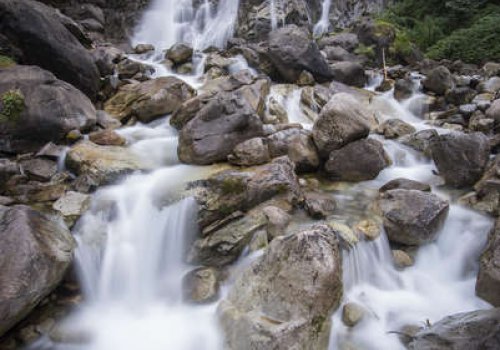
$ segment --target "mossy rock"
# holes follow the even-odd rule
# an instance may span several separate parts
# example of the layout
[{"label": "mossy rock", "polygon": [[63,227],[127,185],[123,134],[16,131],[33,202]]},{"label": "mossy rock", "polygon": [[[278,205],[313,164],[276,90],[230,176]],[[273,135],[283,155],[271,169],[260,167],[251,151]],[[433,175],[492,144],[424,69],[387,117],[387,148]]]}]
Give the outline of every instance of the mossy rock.
[{"label": "mossy rock", "polygon": [[8,56],[0,55],[0,69],[5,68],[7,68],[16,65],[16,62]]},{"label": "mossy rock", "polygon": [[20,90],[9,90],[2,94],[0,98],[0,122],[3,123],[10,122],[14,122],[18,120],[21,114],[25,108],[25,100],[24,96]]}]

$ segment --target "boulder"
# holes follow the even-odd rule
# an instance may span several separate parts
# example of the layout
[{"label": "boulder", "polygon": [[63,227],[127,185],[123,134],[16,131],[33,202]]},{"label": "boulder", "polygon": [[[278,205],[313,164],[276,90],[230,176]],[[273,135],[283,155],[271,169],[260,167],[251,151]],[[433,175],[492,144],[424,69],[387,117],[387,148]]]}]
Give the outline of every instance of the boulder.
[{"label": "boulder", "polygon": [[23,174],[27,175],[31,180],[40,181],[48,181],[57,173],[58,167],[56,162],[52,160],[46,159],[36,158],[25,160],[20,162],[20,164]]},{"label": "boulder", "polygon": [[368,109],[363,105],[357,101],[355,97],[347,93],[338,93],[332,97],[328,103],[323,108],[313,127],[313,138],[320,155],[324,158],[328,157],[331,151],[339,149],[351,142],[364,138],[370,133],[370,129],[373,118]]},{"label": "boulder", "polygon": [[497,221],[495,228],[491,232],[487,247],[481,256],[479,272],[476,284],[476,294],[480,297],[496,307],[500,307],[500,292],[499,294],[500,286],[500,221]]},{"label": "boulder", "polygon": [[[69,84],[57,79],[53,74],[38,67],[17,65],[9,68],[0,69],[0,151],[18,153],[35,151],[50,141],[57,142],[62,141],[68,132],[75,129],[85,131],[96,124],[96,111],[90,100],[82,93]],[[7,111],[5,102],[11,105]],[[12,108],[13,103],[18,107]]]},{"label": "boulder", "polygon": [[288,146],[288,150],[287,154],[291,161],[295,163],[296,167],[296,171],[300,173],[305,172],[313,172],[317,170],[320,164],[320,161],[317,149],[311,136],[312,135],[301,134],[290,137],[290,142]]},{"label": "boulder", "polygon": [[195,117],[188,122],[181,131],[179,137],[178,155],[180,160],[185,163],[191,164],[206,165],[225,160],[237,145],[252,138],[262,136],[264,133],[262,121],[248,101],[238,94],[230,93],[221,93],[212,99],[197,112]]},{"label": "boulder", "polygon": [[459,188],[471,186],[481,178],[489,159],[490,149],[488,138],[482,133],[465,134],[459,133],[452,133],[433,138],[430,144],[432,157],[440,174],[445,180],[448,185]]},{"label": "boulder", "polygon": [[0,244],[0,312],[2,316],[0,320],[0,335],[2,335],[10,328],[22,319],[59,284],[72,260],[75,243],[68,229],[59,217],[43,214],[27,206],[18,205],[11,207],[0,206],[0,235],[2,244]]},{"label": "boulder", "polygon": [[363,317],[366,315],[367,311],[361,306],[355,303],[350,302],[344,305],[342,311],[342,321],[345,325],[349,327],[353,327],[357,325],[358,323],[362,321]]},{"label": "boulder", "polygon": [[279,207],[269,205],[271,206],[264,207],[263,212],[267,219],[267,226],[266,230],[267,236],[270,241],[278,237],[286,235],[286,230],[292,218],[286,211]]},{"label": "boulder", "polygon": [[359,41],[358,37],[355,33],[343,32],[333,35],[329,36],[325,36],[318,40],[318,43],[321,48],[328,46],[332,46],[332,45],[341,47],[346,50],[350,52],[354,51],[359,45]]},{"label": "boulder", "polygon": [[415,263],[414,262],[413,258],[404,251],[400,250],[393,250],[392,253],[394,264],[398,269],[403,269],[411,266]]},{"label": "boulder", "polygon": [[500,348],[500,309],[483,310],[457,314],[449,316],[429,327],[418,332],[408,346],[408,350],[439,350],[443,349],[464,350],[494,350]]},{"label": "boulder", "polygon": [[100,146],[87,141],[83,141],[74,145],[69,151],[66,158],[66,165],[68,169],[76,173],[77,175],[91,178],[96,185],[102,185],[112,183],[122,176],[130,173],[134,171],[146,168],[139,158],[129,150],[125,148],[117,146]]},{"label": "boulder", "polygon": [[379,201],[379,205],[383,215],[383,224],[390,241],[407,245],[419,245],[432,242],[445,222],[449,208],[449,202],[431,193],[414,190],[409,190],[397,189],[387,191],[381,194]]},{"label": "boulder", "polygon": [[24,0],[0,0],[0,35],[7,39],[7,48],[17,62],[30,65],[37,65],[51,72],[60,79],[66,81],[82,91],[92,100],[96,98],[99,87],[99,73],[91,55],[65,27],[60,16],[54,9],[36,1]]},{"label": "boulder", "polygon": [[200,227],[204,228],[218,220],[222,219],[237,211],[246,211],[261,203],[270,199],[278,195],[286,196],[290,203],[296,203],[301,195],[300,187],[298,183],[298,179],[295,173],[295,166],[288,157],[275,158],[271,163],[264,165],[245,171],[225,171],[217,174],[211,177],[202,184],[202,191],[198,194],[197,198],[200,208],[198,216]]},{"label": "boulder", "polygon": [[407,99],[412,96],[415,90],[415,86],[414,82],[410,79],[397,79],[394,86],[394,97],[396,100],[401,101]]},{"label": "boulder", "polygon": [[486,116],[489,118],[494,120],[496,125],[500,124],[500,99],[496,99],[487,110],[486,112]]},{"label": "boulder", "polygon": [[431,149],[430,145],[433,138],[438,137],[437,131],[433,129],[428,129],[426,130],[422,130],[412,134],[403,136],[400,140],[403,144],[408,146],[416,150],[425,154],[426,155],[431,156]]},{"label": "boulder", "polygon": [[333,61],[348,61],[353,59],[353,55],[349,53],[350,52],[340,46],[328,46],[323,49],[323,50],[326,55],[327,59]]},{"label": "boulder", "polygon": [[217,270],[213,268],[206,268],[202,267],[191,271],[186,274],[183,279],[183,288],[184,300],[194,303],[199,304],[209,303],[217,299],[219,291],[219,274]]},{"label": "boulder", "polygon": [[346,61],[344,62],[340,62],[330,65],[330,69],[332,72],[333,79],[338,81],[347,85],[361,88],[365,86],[368,81],[367,76],[362,65],[358,63],[350,61]]},{"label": "boulder", "polygon": [[410,190],[417,190],[427,192],[431,191],[430,185],[426,184],[416,181],[408,179],[402,178],[398,178],[388,182],[382,186],[379,190],[380,193],[385,192],[391,190],[397,189]]},{"label": "boulder", "polygon": [[426,78],[423,81],[423,85],[426,90],[436,93],[438,95],[444,95],[446,92],[454,87],[453,77],[449,70],[444,66],[438,66],[430,71]]},{"label": "boulder", "polygon": [[317,219],[324,219],[333,213],[336,207],[336,202],[332,195],[316,192],[309,192],[304,195],[304,205],[307,212],[312,218]]},{"label": "boulder", "polygon": [[386,139],[395,139],[405,135],[412,134],[416,132],[415,127],[399,119],[388,119],[381,124],[379,128],[380,133],[383,134]]},{"label": "boulder", "polygon": [[121,121],[127,121],[130,117],[135,117],[142,122],[147,123],[159,117],[172,113],[181,106],[183,102],[195,96],[195,90],[180,79],[173,77],[162,77],[140,83],[128,84],[122,87],[117,94],[105,103],[104,110],[109,114]]},{"label": "boulder", "polygon": [[191,60],[193,53],[193,48],[190,46],[186,44],[182,43],[177,43],[167,50],[165,57],[173,62],[178,65],[181,64],[185,63]]},{"label": "boulder", "polygon": [[94,132],[89,135],[89,140],[96,144],[106,146],[124,146],[126,143],[126,139],[120,135],[116,132],[108,129],[109,130],[105,130]]},{"label": "boulder", "polygon": [[350,181],[355,182],[375,179],[382,170],[390,164],[389,158],[384,149],[382,144],[378,141],[373,139],[366,139],[353,142],[342,148],[331,152],[328,160],[325,164],[325,172],[333,179],[343,181]]},{"label": "boulder", "polygon": [[249,166],[265,164],[271,160],[268,147],[267,140],[259,137],[260,138],[254,138],[243,142],[237,145],[233,151],[233,153],[228,156],[228,161],[231,163],[236,165]]},{"label": "boulder", "polygon": [[320,83],[328,81],[332,79],[332,74],[325,59],[322,55],[317,45],[309,36],[309,35],[300,28],[294,25],[290,25],[274,31],[269,34],[269,48],[268,55],[270,60],[283,80],[290,83],[295,83],[299,78],[301,73],[305,70],[312,74],[316,81]]},{"label": "boulder", "polygon": [[292,235],[278,238],[273,241],[262,257],[253,264],[237,279],[228,296],[219,306],[220,319],[226,338],[226,349],[327,349],[330,330],[330,315],[339,305],[342,295],[341,255],[335,233],[327,226],[321,225]]}]

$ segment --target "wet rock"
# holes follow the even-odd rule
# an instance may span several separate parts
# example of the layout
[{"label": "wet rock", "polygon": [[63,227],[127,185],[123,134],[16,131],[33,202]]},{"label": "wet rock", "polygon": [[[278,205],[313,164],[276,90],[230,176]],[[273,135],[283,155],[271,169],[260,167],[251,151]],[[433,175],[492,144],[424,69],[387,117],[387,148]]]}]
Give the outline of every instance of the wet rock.
[{"label": "wet rock", "polygon": [[200,204],[199,217],[199,222],[201,227],[205,227],[216,221],[221,219],[239,210],[246,211],[255,206],[278,195],[285,196],[290,203],[296,203],[301,193],[297,177],[295,173],[295,165],[286,157],[281,157],[273,160],[271,163],[257,167],[251,170],[243,171],[226,171],[215,175],[207,180],[204,184],[203,190],[198,196],[198,203]]},{"label": "wet rock", "polygon": [[190,120],[194,118],[199,111],[215,96],[216,92],[210,92],[201,94],[193,98],[189,99],[182,103],[180,107],[173,113],[169,121],[172,126],[179,130],[181,130]]},{"label": "wet rock", "polygon": [[495,229],[491,232],[487,247],[481,256],[479,272],[476,284],[476,294],[480,297],[496,307],[500,307],[500,295],[498,292],[500,289],[500,221],[497,221]]},{"label": "wet rock", "polygon": [[500,122],[500,99],[496,99],[487,110],[486,112],[486,116],[489,118],[494,120],[496,124],[499,124]]},{"label": "wet rock", "polygon": [[394,250],[392,251],[393,259],[394,263],[397,268],[402,269],[412,266],[414,263],[413,258],[405,252],[401,250]]},{"label": "wet rock", "polygon": [[220,161],[224,161],[237,145],[247,140],[263,135],[263,125],[261,120],[247,100],[242,98],[238,94],[230,93],[226,93],[218,95],[199,110],[195,117],[186,124],[180,133],[178,152],[179,158],[183,163],[205,165],[210,164]]},{"label": "wet rock", "polygon": [[248,166],[259,165],[264,164],[270,161],[270,157],[269,150],[266,139],[262,138],[254,138],[243,142],[236,146],[232,153],[228,157],[228,161],[233,164],[237,165]]},{"label": "wet rock", "polygon": [[134,52],[137,54],[144,54],[155,50],[155,47],[151,44],[139,44],[134,47]]},{"label": "wet rock", "polygon": [[334,234],[327,226],[321,225],[299,233],[274,240],[261,258],[257,261],[238,278],[227,298],[219,306],[221,324],[226,336],[226,345],[228,349],[280,349],[303,348],[321,349],[327,347],[330,329],[330,315],[338,307],[342,294],[340,250]]},{"label": "wet rock", "polygon": [[68,229],[58,217],[47,215],[25,206],[17,206],[9,207],[0,206],[0,234],[2,243],[0,249],[0,310],[2,317],[0,324],[0,335],[2,335],[10,328],[23,318],[45,297],[58,285],[73,258],[74,241]]},{"label": "wet rock", "polygon": [[112,46],[100,46],[93,51],[92,50],[92,54],[94,61],[98,68],[102,76],[113,75],[117,62],[118,64],[125,56],[124,52],[119,49]]},{"label": "wet rock", "polygon": [[412,96],[415,90],[415,86],[414,82],[410,79],[397,79],[394,88],[394,98],[399,101],[405,100],[406,99]]},{"label": "wet rock", "polygon": [[482,84],[481,83],[480,89],[482,92],[486,92],[494,94],[500,91],[500,77],[496,76],[497,77],[492,77],[486,81]]},{"label": "wet rock", "polygon": [[387,191],[396,189],[411,190],[415,190],[427,192],[431,191],[430,185],[426,184],[416,181],[408,179],[403,178],[399,178],[390,181],[382,186],[378,191],[382,193]]},{"label": "wet rock", "polygon": [[399,119],[389,119],[380,125],[379,129],[380,133],[382,133],[386,139],[393,139],[398,138],[402,136],[415,133],[416,129],[411,125]]},{"label": "wet rock", "polygon": [[269,50],[268,52],[269,58],[279,73],[281,77],[284,81],[295,84],[303,70],[310,72],[314,77],[317,82],[324,82],[332,79],[332,74],[325,59],[324,59],[315,42],[300,28],[294,25],[290,25],[274,31],[269,34]]},{"label": "wet rock", "polygon": [[438,137],[437,130],[431,129],[419,131],[410,135],[406,135],[399,140],[404,144],[408,146],[429,156],[431,155],[431,149],[430,145],[433,138]]},{"label": "wet rock", "polygon": [[186,44],[182,43],[177,43],[167,50],[165,57],[173,62],[178,65],[188,62],[192,59],[193,52],[193,48]]},{"label": "wet rock", "polygon": [[409,245],[420,245],[433,241],[444,223],[448,214],[449,206],[448,202],[433,194],[414,190],[402,190],[401,189],[388,191],[382,194],[379,203],[383,216],[383,223],[389,239],[393,242]]},{"label": "wet rock", "polygon": [[290,129],[281,130],[274,133],[267,137],[268,144],[271,157],[277,157],[287,155],[289,150],[289,147],[293,138],[300,135],[309,136],[311,133],[301,128],[288,128]]},{"label": "wet rock", "polygon": [[469,104],[474,98],[477,94],[477,92],[469,87],[456,87],[447,91],[445,97],[446,102],[450,104],[458,106],[460,105]]},{"label": "wet rock", "polygon": [[380,236],[381,232],[382,224],[377,221],[369,219],[365,219],[357,223],[354,227],[354,231],[358,237],[364,237],[367,241],[372,241],[376,239]]},{"label": "wet rock", "polygon": [[354,51],[358,47],[359,43],[358,36],[354,33],[342,32],[344,33],[340,33],[330,36],[325,36],[318,40],[318,45],[322,48],[329,46],[338,46],[350,52]]},{"label": "wet rock", "polygon": [[[8,68],[0,69],[0,96],[8,96],[19,103],[19,110],[9,114],[7,121],[0,121],[0,151],[20,153],[36,151],[50,141],[57,142],[63,140],[66,134],[73,129],[87,130],[96,124],[96,111],[90,100],[82,93],[69,84],[57,79],[54,75],[35,66],[22,66],[18,65]],[[0,114],[4,107],[0,106]]]},{"label": "wet rock", "polygon": [[8,181],[12,176],[19,175],[21,174],[21,170],[19,165],[17,162],[9,160],[10,159],[0,159],[0,190],[3,190]]},{"label": "wet rock", "polygon": [[191,271],[186,274],[183,279],[183,287],[184,299],[189,302],[197,303],[198,304],[209,303],[217,299],[219,291],[218,271],[213,268],[208,268],[202,267]]},{"label": "wet rock", "polygon": [[356,234],[350,227],[343,223],[335,221],[330,221],[326,223],[333,231],[339,240],[340,244],[342,248],[348,250],[355,246],[355,245],[359,243],[359,238]]},{"label": "wet rock", "polygon": [[426,90],[436,93],[438,95],[443,95],[450,89],[454,87],[453,77],[448,68],[443,66],[439,66],[434,69],[430,71],[427,77],[423,81],[423,85]]},{"label": "wet rock", "polygon": [[89,140],[94,143],[99,145],[106,146],[124,146],[126,143],[126,139],[114,131],[112,130],[104,130],[95,132],[89,134]]},{"label": "wet rock", "polygon": [[63,146],[57,145],[51,142],[49,142],[44,146],[37,152],[36,157],[53,160],[58,160],[64,154],[65,150],[65,146]]},{"label": "wet rock", "polygon": [[466,350],[492,350],[500,348],[500,340],[498,336],[500,332],[500,309],[491,309],[458,314],[447,317],[428,328],[418,332],[408,346],[409,350],[436,350],[443,349]]},{"label": "wet rock", "polygon": [[299,86],[311,86],[315,84],[314,76],[310,73],[307,71],[302,71],[296,83]]},{"label": "wet rock", "polygon": [[88,176],[92,178],[96,184],[101,185],[108,184],[116,180],[120,177],[134,171],[146,168],[142,162],[129,150],[125,148],[116,146],[99,146],[87,141],[76,143],[68,152],[66,160],[66,167],[80,176]]},{"label": "wet rock", "polygon": [[312,172],[318,169],[320,162],[319,156],[315,145],[311,135],[308,135],[300,133],[300,134],[291,137],[290,142],[288,146],[288,150],[287,154],[291,161],[295,163],[297,172]]},{"label": "wet rock", "polygon": [[363,319],[366,314],[366,310],[361,306],[355,303],[349,302],[343,306],[342,313],[342,321],[345,325],[349,327],[353,327],[357,325]]},{"label": "wet rock", "polygon": [[31,159],[29,160],[21,161],[20,164],[22,171],[31,179],[38,181],[49,181],[57,172],[57,163],[54,161],[46,159]]},{"label": "wet rock", "polygon": [[361,88],[365,86],[368,80],[362,65],[358,63],[354,62],[349,62],[340,62],[330,65],[330,70],[332,71],[333,79],[345,84]]},{"label": "wet rock", "polygon": [[477,96],[473,99],[472,103],[476,105],[478,109],[482,111],[482,112],[486,112],[490,107],[494,98],[493,94],[487,93],[482,93],[484,94],[475,95]]},{"label": "wet rock", "polygon": [[137,79],[138,76],[146,73],[150,68],[144,64],[140,62],[131,59],[125,58],[119,62],[116,66],[116,71],[118,78],[122,80],[131,79]]},{"label": "wet rock", "polygon": [[[0,33],[7,41],[6,49],[14,53],[16,62],[39,66],[51,72],[60,79],[66,81],[85,93],[91,100],[95,99],[99,88],[99,72],[90,54],[65,27],[59,14],[52,8],[41,3],[27,0],[1,0],[0,5]],[[34,83],[32,88],[35,89],[39,84]],[[42,95],[42,91],[37,92]]]},{"label": "wet rock", "polygon": [[479,180],[483,173],[489,159],[490,148],[488,139],[484,134],[478,133],[469,134],[453,133],[433,138],[430,145],[432,156],[440,174],[445,180],[447,184],[458,188],[470,186]]},{"label": "wet rock", "polygon": [[364,138],[369,134],[372,117],[369,111],[352,96],[346,93],[338,93],[331,98],[329,102],[325,105],[319,117],[314,124],[313,129],[313,138],[321,156],[327,158],[331,151],[339,149],[351,142]]},{"label": "wet rock", "polygon": [[342,148],[331,152],[329,159],[325,165],[325,170],[332,179],[344,181],[350,181],[355,182],[375,179],[381,171],[390,164],[382,144],[378,141],[373,139],[365,139],[353,142]]},{"label": "wet rock", "polygon": [[276,206],[268,206],[263,209],[263,212],[267,219],[267,237],[271,240],[278,237],[286,235],[286,230],[292,218],[286,211]]},{"label": "wet rock", "polygon": [[121,121],[125,121],[132,117],[135,117],[142,122],[147,123],[157,118],[174,112],[185,101],[195,96],[195,90],[181,80],[174,77],[162,77],[139,83],[129,84],[122,87],[117,94],[105,103],[104,111]]},{"label": "wet rock", "polygon": [[333,213],[336,207],[336,203],[333,197],[330,195],[317,192],[309,192],[304,195],[304,202],[305,208],[308,213],[312,218],[317,219],[323,219],[327,217]]},{"label": "wet rock", "polygon": [[69,191],[66,193],[53,204],[53,209],[60,213],[63,217],[70,220],[74,220],[78,218],[85,213],[90,206],[91,199],[89,195],[73,191]]}]

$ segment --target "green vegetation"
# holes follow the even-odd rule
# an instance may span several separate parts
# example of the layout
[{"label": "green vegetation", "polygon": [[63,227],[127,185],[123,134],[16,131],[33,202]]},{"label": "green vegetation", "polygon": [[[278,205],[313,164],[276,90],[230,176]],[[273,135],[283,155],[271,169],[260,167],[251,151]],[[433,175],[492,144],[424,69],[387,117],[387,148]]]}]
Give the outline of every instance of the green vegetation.
[{"label": "green vegetation", "polygon": [[500,41],[497,36],[500,31],[500,7],[496,0],[396,0],[393,6],[389,7],[381,16],[381,20],[394,25],[397,29],[396,41],[393,46],[395,51],[408,54],[414,42],[428,57],[436,59],[460,59],[467,62],[480,63],[489,60],[500,60]]},{"label": "green vegetation", "polygon": [[354,53],[358,55],[362,55],[372,59],[375,57],[375,53],[374,46],[367,46],[360,43],[356,49],[355,49]]},{"label": "green vegetation", "polygon": [[1,55],[0,56],[0,69],[2,68],[6,68],[15,65],[16,63],[14,60],[7,56]]},{"label": "green vegetation", "polygon": [[221,190],[224,195],[239,194],[240,194],[246,191],[246,184],[244,178],[233,176],[228,176],[223,179],[221,183]]},{"label": "green vegetation", "polygon": [[25,107],[25,103],[24,96],[20,90],[10,90],[1,95],[0,100],[0,122],[4,123],[7,122],[15,122],[23,111]]}]

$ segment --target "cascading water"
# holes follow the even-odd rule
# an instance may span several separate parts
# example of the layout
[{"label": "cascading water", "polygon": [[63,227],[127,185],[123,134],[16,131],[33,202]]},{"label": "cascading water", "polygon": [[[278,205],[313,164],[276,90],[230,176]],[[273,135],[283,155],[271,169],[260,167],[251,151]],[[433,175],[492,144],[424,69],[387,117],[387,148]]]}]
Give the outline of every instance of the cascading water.
[{"label": "cascading water", "polygon": [[320,36],[325,33],[328,32],[330,26],[330,22],[329,17],[331,5],[331,0],[323,0],[322,5],[322,11],[320,19],[316,25],[315,26],[313,32],[315,36]]}]

